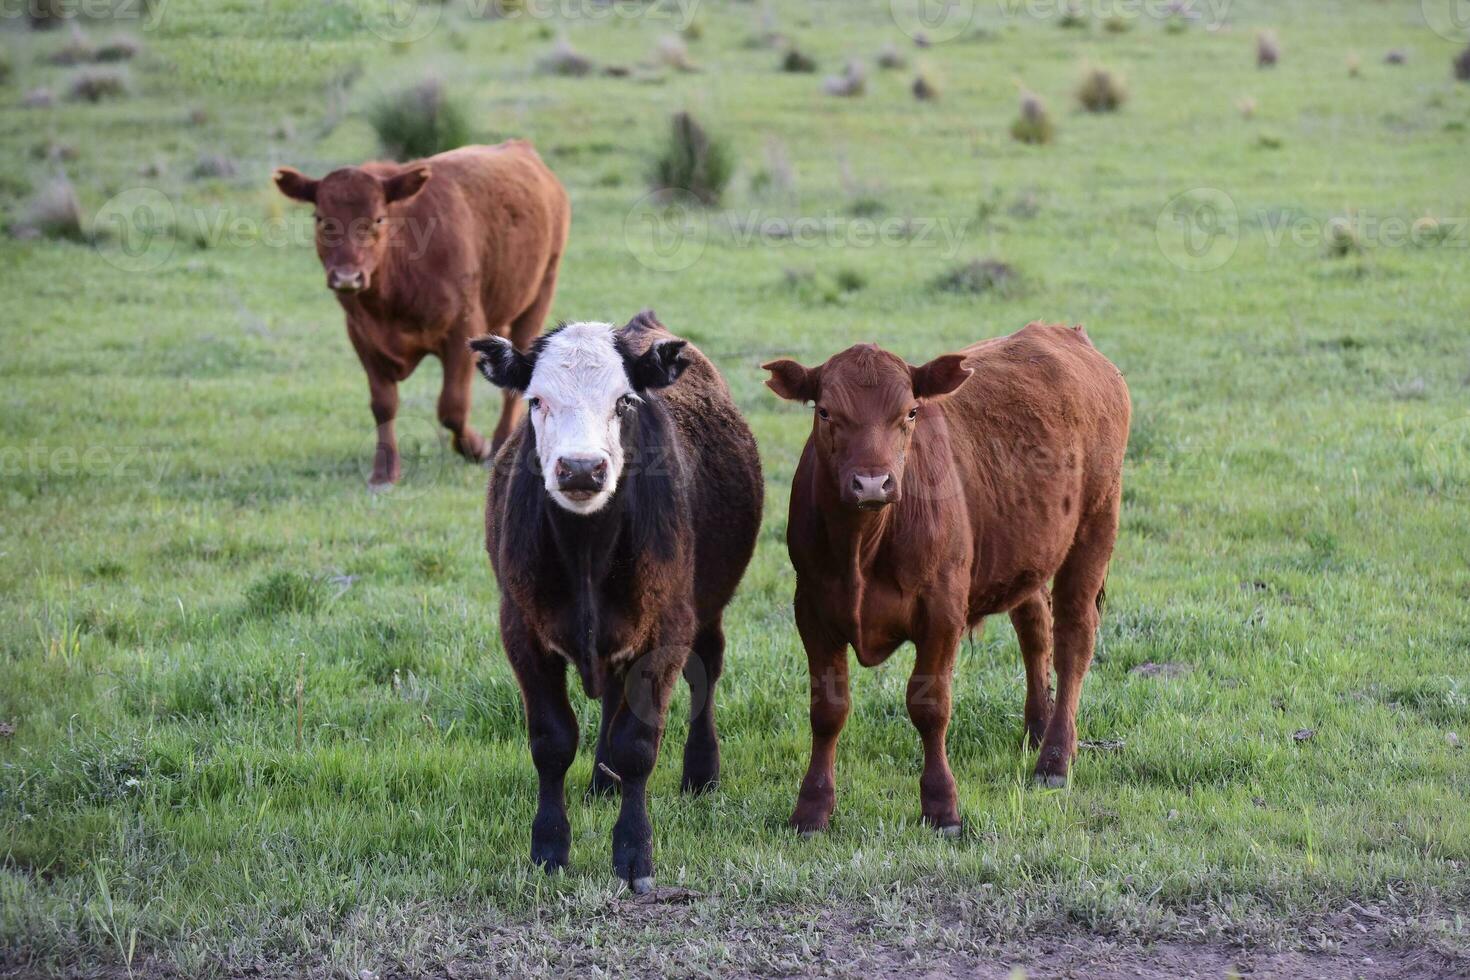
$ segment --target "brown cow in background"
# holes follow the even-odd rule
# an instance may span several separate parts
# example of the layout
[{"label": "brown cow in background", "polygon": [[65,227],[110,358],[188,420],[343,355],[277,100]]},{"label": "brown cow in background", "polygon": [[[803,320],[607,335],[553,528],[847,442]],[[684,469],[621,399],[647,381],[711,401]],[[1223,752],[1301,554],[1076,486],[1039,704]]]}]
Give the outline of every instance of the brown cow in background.
[{"label": "brown cow in background", "polygon": [[[960,830],[956,788],[946,754],[953,666],[961,636],[988,615],[1007,611],[1017,631],[1028,679],[1023,721],[1032,745],[1042,748],[1034,774],[1050,787],[1064,784],[1076,747],[1075,718],[1082,682],[1091,660],[1102,592],[1118,526],[1122,469],[1131,412],[1128,391],[1119,372],[1078,329],[1034,323],[1011,336],[989,340],[915,367],[872,345],[856,346],[811,369],[788,360],[767,363],[769,387],[786,399],[816,402],[812,430],[794,477],[787,542],[796,574],[795,617],[808,657],[811,681],[812,756],[790,823],[802,831],[826,829],[834,807],[834,749],[849,710],[847,647],[868,667],[883,663],[905,640],[914,642],[917,657],[907,692],[908,712],[923,741],[922,814],[927,823],[950,834]],[[1053,651],[1058,684],[1055,708],[1050,694]]]},{"label": "brown cow in background", "polygon": [[348,335],[367,374],[378,437],[370,486],[394,484],[401,474],[394,425],[398,404],[397,387],[427,354],[438,356],[444,369],[438,407],[439,420],[451,432],[455,450],[474,462],[487,459],[511,431],[520,414],[519,394],[506,390],[500,419],[490,444],[471,426],[469,419],[474,360],[467,341],[484,334],[507,337],[522,350],[537,336],[551,304],[570,223],[570,206],[566,191],[527,141],[511,140],[495,146],[468,146],[405,164],[377,162],[337,170],[316,181],[287,166],[275,172],[276,185],[286,196],[315,205],[317,251],[346,317]]}]

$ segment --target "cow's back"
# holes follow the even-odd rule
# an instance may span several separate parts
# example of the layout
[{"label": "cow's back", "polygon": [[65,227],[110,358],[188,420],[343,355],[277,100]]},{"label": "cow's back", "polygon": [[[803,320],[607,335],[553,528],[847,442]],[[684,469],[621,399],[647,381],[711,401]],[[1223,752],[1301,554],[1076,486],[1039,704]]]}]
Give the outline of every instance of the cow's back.
[{"label": "cow's back", "polygon": [[[565,190],[528,141],[513,139],[497,145],[465,146],[406,164],[373,162],[363,168],[383,176],[420,164],[428,167],[432,175],[421,192],[407,202],[402,213],[400,249],[409,261],[395,263],[394,274],[413,279],[450,280],[457,289],[479,290],[489,329],[497,329],[528,307],[538,294],[547,270],[555,267],[565,246],[570,223],[570,204]],[[435,290],[395,284],[406,295],[431,295]]]},{"label": "cow's back", "polygon": [[963,349],[974,375],[963,386],[941,403],[974,537],[975,583],[982,607],[992,598],[1001,606],[1025,591],[1031,580],[1048,576],[1066,556],[1082,517],[1117,505],[1130,418],[1129,393],[1119,370],[1093,346],[1083,329],[1034,323],[1011,335],[981,342]]}]

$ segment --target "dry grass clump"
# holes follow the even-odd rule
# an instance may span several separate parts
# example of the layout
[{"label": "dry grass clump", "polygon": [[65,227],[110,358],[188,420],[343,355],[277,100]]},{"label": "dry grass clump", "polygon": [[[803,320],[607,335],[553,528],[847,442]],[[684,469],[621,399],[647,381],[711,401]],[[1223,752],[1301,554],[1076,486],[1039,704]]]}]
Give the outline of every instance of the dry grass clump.
[{"label": "dry grass clump", "polygon": [[405,160],[426,157],[464,145],[470,141],[470,130],[465,111],[458,101],[449,94],[440,80],[431,78],[385,97],[368,110],[368,119],[377,134],[384,152],[396,160]]},{"label": "dry grass clump", "polygon": [[875,60],[879,67],[886,70],[896,70],[905,68],[908,62],[906,58],[893,43],[887,42],[880,49]]},{"label": "dry grass clump", "polygon": [[1052,141],[1054,134],[1054,127],[1044,100],[1036,93],[1023,89],[1020,96],[1020,111],[1010,130],[1013,139],[1026,144],[1046,144]]},{"label": "dry grass clump", "polygon": [[724,141],[710,137],[688,112],[680,112],[673,116],[669,139],[660,157],[656,160],[651,178],[653,189],[686,191],[706,206],[717,204],[734,170],[733,156]]},{"label": "dry grass clump", "polygon": [[1363,251],[1362,241],[1354,222],[1347,218],[1340,217],[1329,220],[1324,231],[1324,251],[1329,258],[1345,258],[1359,254]]},{"label": "dry grass clump", "polygon": [[1256,38],[1256,51],[1258,68],[1274,68],[1279,62],[1281,51],[1279,41],[1274,31],[1265,30],[1257,33]]},{"label": "dry grass clump", "polygon": [[1133,26],[1133,22],[1129,19],[1118,14],[1117,13],[1105,20],[1103,25],[1106,32],[1113,34],[1121,34],[1129,32]]},{"label": "dry grass clump", "polygon": [[824,91],[829,95],[840,97],[855,97],[863,95],[866,90],[866,69],[860,61],[855,59],[848,62],[842,75],[828,76],[824,81]]},{"label": "dry grass clump", "polygon": [[93,56],[95,61],[105,63],[127,61],[136,57],[141,51],[142,45],[135,37],[125,34],[117,34],[96,48]]},{"label": "dry grass clump", "polygon": [[54,95],[50,89],[43,87],[39,87],[27,91],[20,102],[23,108],[48,108],[54,105],[55,99]]},{"label": "dry grass clump", "polygon": [[656,63],[674,70],[684,72],[694,72],[698,70],[697,66],[691,61],[685,41],[675,34],[668,34],[659,39],[655,48],[655,57]]},{"label": "dry grass clump", "polygon": [[223,154],[205,152],[198,157],[192,170],[192,176],[196,179],[224,179],[233,178],[237,173],[236,163],[228,156]]},{"label": "dry grass clump", "polygon": [[998,291],[1004,293],[1015,285],[1017,277],[1014,268],[1005,262],[994,259],[976,260],[953,267],[933,281],[932,285],[937,291],[975,295]]},{"label": "dry grass clump", "polygon": [[937,101],[939,97],[939,90],[935,82],[921,71],[915,78],[911,87],[912,94],[918,101]]},{"label": "dry grass clump", "polygon": [[1405,65],[1408,60],[1408,53],[1401,49],[1392,49],[1385,54],[1384,63],[1389,65],[1400,66]]},{"label": "dry grass clump", "polygon": [[1258,104],[1255,98],[1248,96],[1243,96],[1237,102],[1237,108],[1243,118],[1248,120],[1254,118],[1258,110]]},{"label": "dry grass clump", "polygon": [[1351,53],[1347,56],[1346,63],[1348,75],[1353,78],[1360,77],[1361,71],[1361,57],[1355,53]]},{"label": "dry grass clump", "polygon": [[24,239],[50,238],[82,242],[87,240],[81,209],[74,187],[65,176],[58,176],[47,183],[28,201],[18,222],[12,226],[12,232],[16,237]]},{"label": "dry grass clump", "polygon": [[592,73],[595,68],[593,61],[577,52],[566,38],[557,40],[549,52],[537,61],[536,68],[540,73],[564,77],[583,77]]},{"label": "dry grass clump", "polygon": [[82,101],[96,103],[109,99],[122,98],[129,94],[131,87],[128,75],[122,70],[97,68],[80,71],[73,77],[68,87],[67,98],[72,101]]},{"label": "dry grass clump", "polygon": [[1084,71],[1083,78],[1076,92],[1079,103],[1089,112],[1100,113],[1117,111],[1126,101],[1128,95],[1124,80],[1105,67],[1099,66],[1088,66]]},{"label": "dry grass clump", "polygon": [[47,59],[52,64],[62,66],[71,66],[91,62],[95,54],[95,50],[77,23],[73,20],[68,26],[68,40]]}]

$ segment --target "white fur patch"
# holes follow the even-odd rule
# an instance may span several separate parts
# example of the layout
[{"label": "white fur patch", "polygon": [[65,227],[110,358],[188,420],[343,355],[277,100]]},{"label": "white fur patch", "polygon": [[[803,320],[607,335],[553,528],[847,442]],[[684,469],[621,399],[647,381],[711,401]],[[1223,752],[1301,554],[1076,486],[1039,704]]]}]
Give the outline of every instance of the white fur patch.
[{"label": "white fur patch", "polygon": [[[538,355],[525,396],[528,401],[544,483],[548,494],[562,507],[578,514],[591,514],[604,507],[616,489],[624,467],[619,400],[633,394],[621,354],[613,341],[613,325],[605,323],[584,322],[567,325],[550,336]],[[604,488],[588,500],[572,500],[557,489],[555,472],[558,459],[571,457],[593,458],[607,462],[608,471]]]}]

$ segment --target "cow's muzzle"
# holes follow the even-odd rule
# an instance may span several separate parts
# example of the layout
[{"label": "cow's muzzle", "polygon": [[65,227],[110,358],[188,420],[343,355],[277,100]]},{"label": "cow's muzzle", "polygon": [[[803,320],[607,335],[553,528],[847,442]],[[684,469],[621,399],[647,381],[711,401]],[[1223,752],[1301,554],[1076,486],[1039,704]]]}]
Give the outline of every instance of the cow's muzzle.
[{"label": "cow's muzzle", "polygon": [[573,500],[585,500],[602,491],[606,482],[608,470],[607,460],[599,457],[561,457],[556,461],[555,474],[558,490]]},{"label": "cow's muzzle", "polygon": [[359,269],[330,269],[327,275],[327,286],[335,292],[349,294],[363,291],[367,288],[369,277],[365,270]]},{"label": "cow's muzzle", "polygon": [[898,487],[892,473],[880,472],[854,472],[849,475],[844,490],[844,495],[849,503],[866,510],[876,510],[888,505],[896,499]]}]

